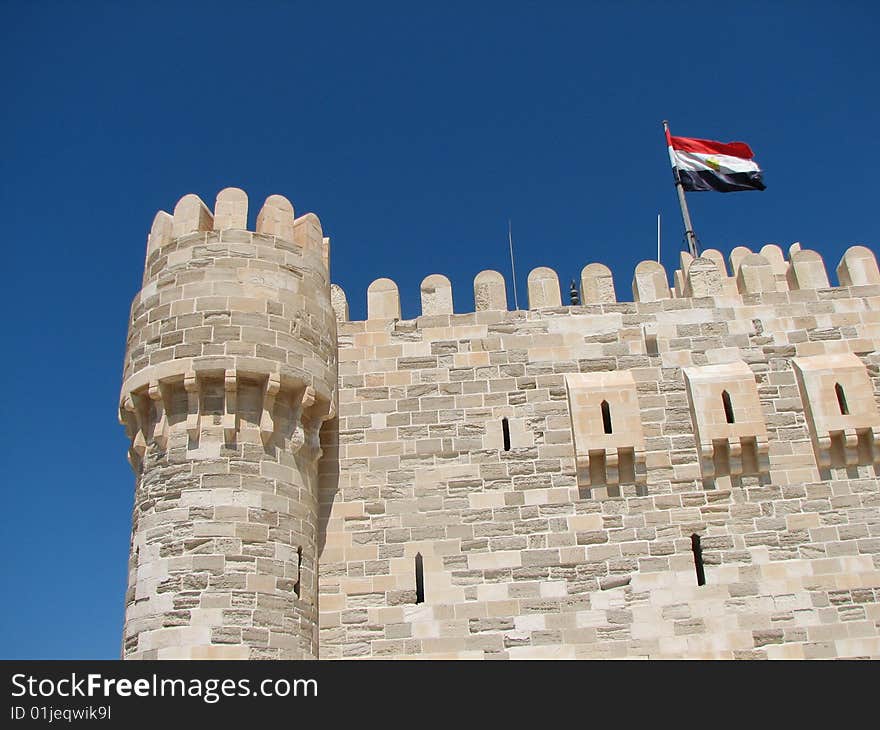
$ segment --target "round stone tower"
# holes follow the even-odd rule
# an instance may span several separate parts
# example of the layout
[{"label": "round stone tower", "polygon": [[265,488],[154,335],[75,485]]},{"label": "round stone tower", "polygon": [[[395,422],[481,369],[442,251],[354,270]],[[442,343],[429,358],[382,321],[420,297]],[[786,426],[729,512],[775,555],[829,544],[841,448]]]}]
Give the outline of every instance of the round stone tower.
[{"label": "round stone tower", "polygon": [[131,441],[129,457],[136,479],[123,650],[124,658],[317,658],[317,563],[319,431],[323,421],[333,416],[337,375],[336,322],[331,303],[328,270],[328,242],[314,213],[295,218],[292,204],[280,195],[269,196],[256,219],[256,232],[247,231],[247,195],[229,187],[218,194],[214,214],[195,194],[182,197],[172,215],[159,211],[149,234],[143,287],[132,303],[119,413]]}]

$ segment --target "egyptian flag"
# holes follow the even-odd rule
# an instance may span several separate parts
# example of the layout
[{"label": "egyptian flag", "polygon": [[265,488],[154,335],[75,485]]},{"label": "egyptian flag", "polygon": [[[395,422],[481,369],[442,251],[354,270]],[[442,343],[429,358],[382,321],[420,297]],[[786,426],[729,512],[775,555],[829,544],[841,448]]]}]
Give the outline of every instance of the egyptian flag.
[{"label": "egyptian flag", "polygon": [[668,129],[666,133],[670,158],[685,191],[710,191],[727,192],[765,189],[760,168],[753,160],[753,152],[747,144],[742,142],[731,142],[727,143],[693,138],[671,136]]}]

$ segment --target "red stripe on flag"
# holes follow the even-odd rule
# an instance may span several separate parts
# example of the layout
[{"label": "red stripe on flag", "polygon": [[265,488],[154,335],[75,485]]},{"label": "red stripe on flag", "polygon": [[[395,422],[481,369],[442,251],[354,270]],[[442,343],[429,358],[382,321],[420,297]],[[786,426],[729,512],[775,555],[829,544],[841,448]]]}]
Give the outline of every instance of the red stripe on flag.
[{"label": "red stripe on flag", "polygon": [[753,153],[750,147],[744,142],[735,142],[725,143],[709,140],[672,136],[667,134],[669,144],[676,150],[701,154],[716,154],[727,155],[747,159],[753,159]]}]

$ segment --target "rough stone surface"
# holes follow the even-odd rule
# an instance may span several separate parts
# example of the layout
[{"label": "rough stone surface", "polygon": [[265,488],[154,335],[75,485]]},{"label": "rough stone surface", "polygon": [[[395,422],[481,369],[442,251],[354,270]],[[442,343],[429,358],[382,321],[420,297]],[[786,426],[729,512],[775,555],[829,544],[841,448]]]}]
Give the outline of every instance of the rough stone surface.
[{"label": "rough stone surface", "polygon": [[[561,306],[556,274],[543,268],[529,277],[530,310],[508,313],[499,275],[482,272],[475,283],[476,311],[453,315],[445,279],[430,279],[424,316],[401,321],[397,286],[385,278],[371,284],[367,321],[347,321],[344,293],[329,288],[320,248],[237,229],[211,231],[211,212],[188,195],[176,216],[158,216],[151,233],[144,287],[133,304],[120,413],[129,433],[137,484],[124,649],[125,657],[516,658],[557,657],[880,658],[880,415],[880,290],[873,253],[861,246],[849,250],[838,269],[842,286],[830,287],[821,257],[792,248],[788,262],[777,245],[732,251],[729,271],[716,250],[683,262],[671,291],[662,266],[643,261],[634,278],[635,302],[617,303],[605,270],[594,266],[582,276],[584,306]],[[697,584],[698,555],[706,582]]]}]

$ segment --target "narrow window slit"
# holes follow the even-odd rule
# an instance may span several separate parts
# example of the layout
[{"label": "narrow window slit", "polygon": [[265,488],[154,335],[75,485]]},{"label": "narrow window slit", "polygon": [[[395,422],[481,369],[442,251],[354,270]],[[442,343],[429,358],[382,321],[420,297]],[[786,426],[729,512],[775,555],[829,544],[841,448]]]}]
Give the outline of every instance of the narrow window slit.
[{"label": "narrow window slit", "polygon": [[297,578],[293,588],[295,594],[297,598],[301,597],[301,584],[302,562],[302,558],[303,552],[301,546],[297,548],[298,563],[297,564]]},{"label": "narrow window slit", "polygon": [[727,423],[730,424],[736,423],[735,422],[734,414],[730,396],[728,392],[725,389],[722,393],[722,400]]},{"label": "narrow window slit", "polygon": [[603,400],[601,404],[601,409],[604,433],[607,434],[612,434],[612,424],[610,411],[610,407],[607,401]]},{"label": "narrow window slit", "polygon": [[702,586],[706,584],[700,536],[696,534],[692,534],[691,541],[698,586]]},{"label": "narrow window slit", "polygon": [[509,451],[511,446],[510,437],[509,424],[507,416],[502,418],[503,444],[504,451]]},{"label": "narrow window slit", "polygon": [[844,391],[840,383],[835,383],[835,391],[839,408],[841,415],[849,415],[849,410]]},{"label": "narrow window slit", "polygon": [[424,578],[423,559],[421,553],[417,553],[415,557],[415,572],[416,594],[416,604],[424,603]]}]

